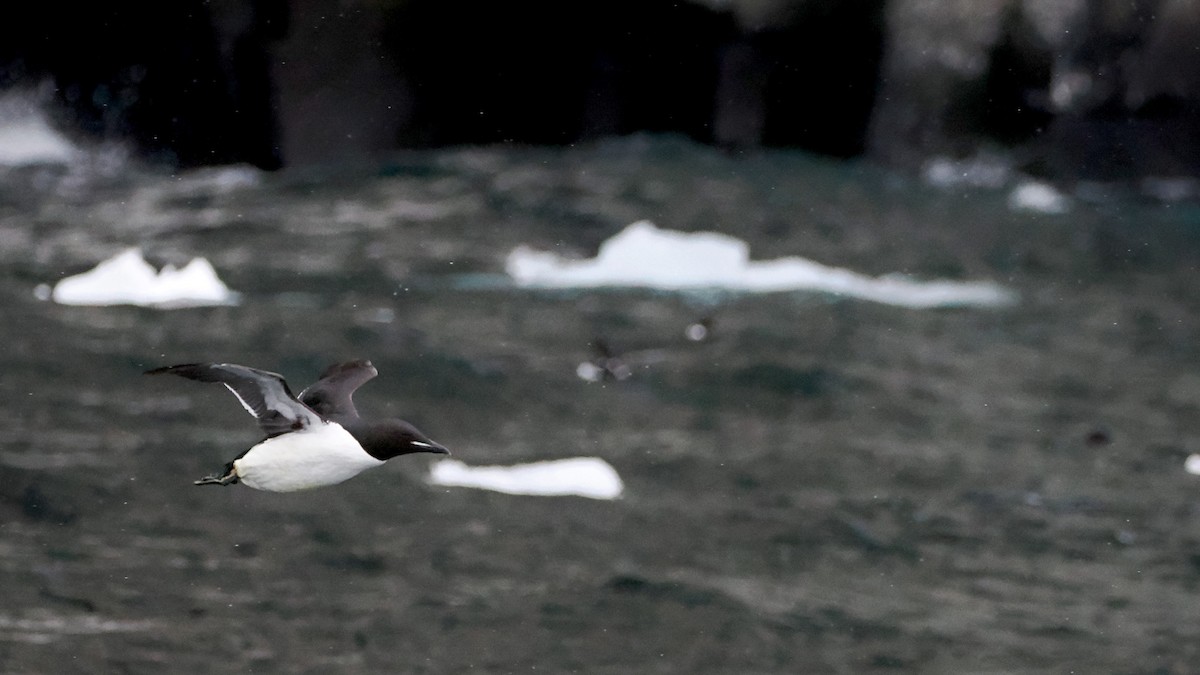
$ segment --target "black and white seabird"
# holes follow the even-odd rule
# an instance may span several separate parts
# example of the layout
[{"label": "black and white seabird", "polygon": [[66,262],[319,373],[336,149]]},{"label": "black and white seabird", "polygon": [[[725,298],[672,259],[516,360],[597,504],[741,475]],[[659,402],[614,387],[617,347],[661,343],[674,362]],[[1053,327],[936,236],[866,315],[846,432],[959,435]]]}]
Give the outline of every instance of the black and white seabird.
[{"label": "black and white seabird", "polygon": [[168,366],[150,370],[146,374],[173,374],[203,382],[223,383],[256,419],[267,437],[241,454],[226,466],[224,473],[195,481],[195,485],[228,485],[240,482],[252,488],[268,491],[287,492],[340,483],[393,457],[418,452],[449,454],[447,449],[431,440],[409,423],[396,419],[369,421],[360,417],[352,401],[352,395],[357,388],[377,375],[377,370],[369,361],[359,360],[332,365],[323,372],[319,380],[296,397],[279,374],[234,364],[203,363]]}]

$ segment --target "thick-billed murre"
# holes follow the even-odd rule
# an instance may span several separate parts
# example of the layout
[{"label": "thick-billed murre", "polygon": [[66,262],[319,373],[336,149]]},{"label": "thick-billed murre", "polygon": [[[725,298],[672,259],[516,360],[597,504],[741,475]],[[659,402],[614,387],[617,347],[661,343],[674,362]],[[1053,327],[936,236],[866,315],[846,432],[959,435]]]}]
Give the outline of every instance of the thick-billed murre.
[{"label": "thick-billed murre", "polygon": [[244,452],[227,465],[223,473],[196,480],[195,485],[228,485],[240,482],[252,488],[269,491],[287,492],[340,483],[395,456],[420,452],[450,454],[447,449],[431,440],[409,423],[396,419],[369,421],[360,417],[352,401],[354,391],[379,373],[369,361],[359,360],[332,365],[324,371],[318,381],[295,396],[279,374],[234,364],[202,363],[169,366],[148,370],[146,374],[168,373],[203,382],[223,383],[256,419],[267,437]]}]

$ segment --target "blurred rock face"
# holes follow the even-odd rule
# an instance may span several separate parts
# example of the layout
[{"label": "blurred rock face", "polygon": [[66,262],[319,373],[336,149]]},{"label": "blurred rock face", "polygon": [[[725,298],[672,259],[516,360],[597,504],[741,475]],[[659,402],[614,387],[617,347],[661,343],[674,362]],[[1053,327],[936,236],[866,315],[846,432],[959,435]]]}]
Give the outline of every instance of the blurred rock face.
[{"label": "blurred rock face", "polygon": [[1196,174],[1200,137],[1195,114],[1200,97],[1200,61],[1195,56],[1195,29],[1200,26],[1200,4],[1192,0],[1141,0],[1137,2],[1066,0],[893,0],[887,10],[888,46],[881,75],[879,102],[872,115],[869,152],[893,162],[910,165],[933,153],[972,154],[984,143],[1018,148],[1030,169],[1065,178],[1121,178],[1149,174]]},{"label": "blurred rock face", "polygon": [[341,2],[335,10],[321,0],[193,0],[164,4],[127,0],[83,9],[67,17],[31,2],[0,29],[0,87],[53,79],[66,123],[88,134],[132,139],[145,153],[183,166],[243,161],[264,167],[348,158],[403,147],[503,142],[559,144],[610,134],[669,131],[730,148],[795,147],[843,158],[865,154],[897,165],[918,166],[933,155],[971,156],[981,149],[1013,148],[1028,170],[1066,178],[1193,174],[1200,170],[1200,62],[1193,51],[1200,15],[1198,0],[755,0],[680,3],[663,0],[618,0],[591,7],[536,0],[502,4],[414,0]]}]

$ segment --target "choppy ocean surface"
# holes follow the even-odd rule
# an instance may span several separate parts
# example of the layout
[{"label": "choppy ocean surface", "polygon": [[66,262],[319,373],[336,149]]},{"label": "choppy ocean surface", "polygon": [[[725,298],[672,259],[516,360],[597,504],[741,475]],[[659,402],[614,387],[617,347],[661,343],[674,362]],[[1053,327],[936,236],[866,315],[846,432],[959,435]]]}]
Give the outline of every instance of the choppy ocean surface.
[{"label": "choppy ocean surface", "polygon": [[[693,673],[1193,672],[1200,578],[1199,478],[1184,471],[1197,439],[1200,212],[1192,182],[1168,177],[1141,185],[1052,185],[1019,175],[998,159],[933,162],[921,176],[778,150],[730,155],[676,138],[640,136],[569,148],[490,147],[407,153],[364,164],[263,173],[242,166],[173,173],[126,158],[119,148],[82,148],[10,110],[23,126],[0,156],[0,292],[4,298],[0,478],[0,671],[33,673],[243,671]],[[284,495],[190,485],[259,439],[252,421],[222,388],[140,377],[147,367],[198,360],[232,361],[277,371],[302,388],[332,361],[370,357],[381,373],[355,397],[363,412],[406,417],[453,451],[456,466],[405,456],[333,488]],[[850,281],[801,289],[591,282],[620,233],[644,220],[666,233],[719,233],[746,253],[727,278],[753,279],[769,260],[819,264],[781,267]],[[77,305],[56,301],[54,287],[136,247],[150,275],[201,258],[236,297],[226,302]],[[501,488],[521,466],[587,457],[611,485],[602,498]],[[620,268],[640,280],[677,269],[702,277],[725,261],[690,266],[704,250],[667,248]],[[991,288],[1005,301],[913,304],[887,301],[894,287]],[[572,270],[590,283],[521,283],[511,261],[524,250],[539,272]],[[479,469],[512,468],[489,487]]]}]

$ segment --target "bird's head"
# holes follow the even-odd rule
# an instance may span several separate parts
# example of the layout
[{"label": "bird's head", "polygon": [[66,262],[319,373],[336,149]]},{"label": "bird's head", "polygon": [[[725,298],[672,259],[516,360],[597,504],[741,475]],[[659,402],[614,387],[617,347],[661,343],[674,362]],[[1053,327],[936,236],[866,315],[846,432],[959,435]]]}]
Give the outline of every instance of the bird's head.
[{"label": "bird's head", "polygon": [[365,431],[357,429],[352,431],[363,447],[368,453],[380,460],[386,460],[399,455],[423,452],[450,455],[449,449],[433,441],[411,424],[402,420],[390,419],[374,423]]}]

